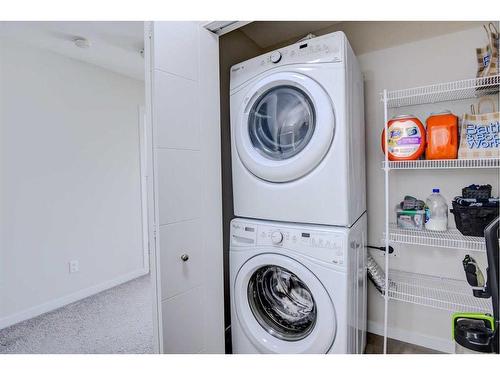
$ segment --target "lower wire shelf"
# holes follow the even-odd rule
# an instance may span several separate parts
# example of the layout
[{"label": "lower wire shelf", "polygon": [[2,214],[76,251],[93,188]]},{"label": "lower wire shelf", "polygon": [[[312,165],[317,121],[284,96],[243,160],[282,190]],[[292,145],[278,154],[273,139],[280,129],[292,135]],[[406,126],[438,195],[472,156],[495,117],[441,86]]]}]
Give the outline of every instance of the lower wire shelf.
[{"label": "lower wire shelf", "polygon": [[395,270],[391,270],[389,274],[389,298],[395,300],[421,305],[454,312],[472,312],[491,313],[492,310],[491,299],[485,299],[477,298],[473,296],[471,287],[464,281],[434,276]]}]

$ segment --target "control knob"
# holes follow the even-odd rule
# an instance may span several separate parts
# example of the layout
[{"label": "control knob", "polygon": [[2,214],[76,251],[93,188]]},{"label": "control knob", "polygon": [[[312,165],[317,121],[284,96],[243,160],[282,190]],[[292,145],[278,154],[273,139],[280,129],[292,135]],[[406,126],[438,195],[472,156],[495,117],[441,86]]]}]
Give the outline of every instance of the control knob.
[{"label": "control knob", "polygon": [[281,60],[282,56],[282,54],[278,51],[276,51],[271,54],[270,59],[272,63],[277,63]]},{"label": "control knob", "polygon": [[271,240],[273,244],[277,245],[281,243],[282,243],[283,239],[283,235],[281,232],[277,231],[276,231],[271,234]]}]

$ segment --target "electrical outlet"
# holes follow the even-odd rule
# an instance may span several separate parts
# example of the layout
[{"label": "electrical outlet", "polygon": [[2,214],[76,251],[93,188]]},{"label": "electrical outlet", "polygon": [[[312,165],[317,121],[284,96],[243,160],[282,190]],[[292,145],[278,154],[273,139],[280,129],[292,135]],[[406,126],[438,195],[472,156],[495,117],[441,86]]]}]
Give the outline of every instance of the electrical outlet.
[{"label": "electrical outlet", "polygon": [[69,271],[70,273],[74,273],[79,271],[79,262],[77,260],[73,260],[69,262]]}]

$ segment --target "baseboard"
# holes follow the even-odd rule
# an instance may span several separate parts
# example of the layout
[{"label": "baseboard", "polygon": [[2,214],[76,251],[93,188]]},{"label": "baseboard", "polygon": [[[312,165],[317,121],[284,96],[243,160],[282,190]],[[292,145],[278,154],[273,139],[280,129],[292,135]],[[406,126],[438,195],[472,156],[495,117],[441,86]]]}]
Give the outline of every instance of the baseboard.
[{"label": "baseboard", "polygon": [[144,269],[140,269],[127,274],[126,274],[105,282],[76,292],[50,301],[30,308],[3,318],[0,318],[0,329],[2,329],[23,321],[57,309],[72,303],[93,295],[127,282],[144,275],[148,274],[148,271]]},{"label": "baseboard", "polygon": [[[401,341],[446,353],[455,353],[455,346],[453,341],[433,336],[426,335],[398,328],[388,327],[388,337]],[[384,334],[384,328],[383,324],[371,321],[368,321],[367,331],[371,333],[383,336]]]}]

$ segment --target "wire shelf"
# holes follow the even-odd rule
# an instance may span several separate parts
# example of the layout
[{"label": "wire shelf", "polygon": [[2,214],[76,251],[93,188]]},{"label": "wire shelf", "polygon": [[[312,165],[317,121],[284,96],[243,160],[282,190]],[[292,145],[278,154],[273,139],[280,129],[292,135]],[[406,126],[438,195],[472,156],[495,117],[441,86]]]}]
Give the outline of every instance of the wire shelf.
[{"label": "wire shelf", "polygon": [[[475,298],[472,293],[472,289],[465,281],[407,272],[390,270],[389,252],[385,252],[385,278],[383,283],[388,289],[384,295],[384,354],[387,353],[387,343],[389,315],[389,300],[397,300],[449,311],[476,312],[491,312],[491,300]],[[418,160],[414,161],[383,161],[385,192],[385,223],[384,244],[399,243],[471,251],[485,251],[485,238],[464,236],[458,230],[454,229],[443,232],[407,230],[399,229],[396,225],[389,222],[391,215],[389,187],[390,189],[390,169],[433,169],[500,168],[500,156],[493,159]],[[388,122],[390,108],[395,108],[477,98],[488,95],[498,95],[500,88],[500,74],[490,77],[476,78],[392,91],[384,90],[381,96],[384,113],[384,124]]]},{"label": "wire shelf", "polygon": [[491,299],[487,299],[477,298],[473,296],[472,289],[465,281],[395,270],[391,270],[389,276],[389,298],[395,300],[421,305],[454,312],[476,312],[491,313],[492,308]]},{"label": "wire shelf", "polygon": [[452,169],[483,168],[500,168],[500,158],[490,158],[488,159],[459,159],[437,160],[423,160],[401,161],[394,161],[382,162],[382,168],[385,169],[387,165],[389,169]]},{"label": "wire shelf", "polygon": [[472,251],[485,251],[485,241],[483,237],[464,236],[456,229],[450,229],[445,232],[441,232],[425,230],[410,230],[398,228],[396,224],[390,224],[389,229],[389,240],[393,243],[400,243],[418,245],[433,247],[458,249]]},{"label": "wire shelf", "polygon": [[412,88],[397,90],[387,92],[387,108],[393,108],[425,104],[447,101],[469,99],[487,95],[495,94],[499,92],[500,82],[500,74],[494,76],[462,80],[436,84]]}]

